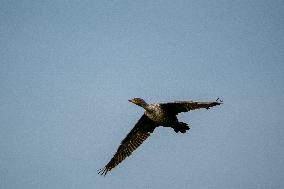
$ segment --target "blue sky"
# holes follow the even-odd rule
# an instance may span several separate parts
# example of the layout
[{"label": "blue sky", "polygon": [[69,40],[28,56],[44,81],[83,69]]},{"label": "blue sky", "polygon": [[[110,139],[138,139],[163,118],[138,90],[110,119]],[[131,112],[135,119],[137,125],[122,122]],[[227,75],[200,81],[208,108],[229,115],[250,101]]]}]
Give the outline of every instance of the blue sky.
[{"label": "blue sky", "polygon": [[[284,5],[283,1],[145,1],[0,1],[0,52],[1,56],[0,71],[0,118],[1,122],[0,143],[0,188],[13,189],[53,188],[57,189],[88,188],[234,188],[284,188],[284,129],[283,125],[284,97]],[[198,101],[215,100],[218,96],[224,100],[224,104],[209,111],[202,110],[178,115],[180,120],[189,123],[192,129],[186,134],[176,134],[172,129],[158,128],[147,141],[122,163],[105,177],[98,176],[96,171],[109,161],[121,141],[131,129],[143,112],[142,108],[130,104],[127,100],[133,97],[141,97],[150,102],[163,102],[177,100],[194,100]]]}]

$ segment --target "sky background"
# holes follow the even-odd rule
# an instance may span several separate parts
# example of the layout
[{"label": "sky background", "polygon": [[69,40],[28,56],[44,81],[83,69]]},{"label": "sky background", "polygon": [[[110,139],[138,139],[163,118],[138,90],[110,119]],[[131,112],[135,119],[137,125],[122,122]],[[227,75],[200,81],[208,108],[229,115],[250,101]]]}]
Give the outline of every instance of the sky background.
[{"label": "sky background", "polygon": [[[224,0],[210,1],[169,1],[165,0],[149,1],[120,1],[116,0],[100,1],[9,1],[1,0],[0,5],[0,143],[0,189],[34,189],[121,188],[125,189],[160,188],[176,189],[181,188],[284,188],[284,49],[284,2],[280,0],[268,1],[263,0],[239,1]],[[128,158],[104,177],[97,175],[97,170],[101,168],[109,161],[121,141],[131,129],[143,112],[140,107],[130,104],[127,100],[133,97],[142,97],[148,102],[164,102],[176,100],[190,100],[201,101],[214,100],[218,97],[224,100],[224,105],[208,110],[200,110],[179,115],[179,120],[191,124],[191,130],[185,134],[176,134],[172,129],[159,128]]]}]

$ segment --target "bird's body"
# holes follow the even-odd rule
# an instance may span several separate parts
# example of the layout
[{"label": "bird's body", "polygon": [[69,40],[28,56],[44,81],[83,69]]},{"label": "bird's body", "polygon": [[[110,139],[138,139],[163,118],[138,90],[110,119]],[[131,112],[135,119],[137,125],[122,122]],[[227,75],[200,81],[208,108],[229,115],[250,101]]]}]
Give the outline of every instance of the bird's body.
[{"label": "bird's body", "polygon": [[160,104],[154,103],[156,104],[150,104],[146,106],[146,110],[144,112],[145,115],[153,121],[157,123],[158,124],[163,125],[167,120],[166,112],[162,109]]},{"label": "bird's body", "polygon": [[104,168],[99,170],[99,174],[104,175],[113,168],[121,162],[128,156],[130,156],[133,151],[142,144],[143,141],[147,139],[157,126],[169,127],[173,128],[176,133],[180,132],[183,133],[190,129],[188,124],[178,121],[177,116],[178,113],[203,108],[208,109],[211,107],[222,104],[222,101],[218,101],[218,100],[210,102],[203,102],[183,101],[179,101],[167,103],[161,103],[147,104],[143,99],[139,98],[135,98],[129,101],[145,109],[145,111],[134,127],[122,142],[113,157],[110,161]]}]

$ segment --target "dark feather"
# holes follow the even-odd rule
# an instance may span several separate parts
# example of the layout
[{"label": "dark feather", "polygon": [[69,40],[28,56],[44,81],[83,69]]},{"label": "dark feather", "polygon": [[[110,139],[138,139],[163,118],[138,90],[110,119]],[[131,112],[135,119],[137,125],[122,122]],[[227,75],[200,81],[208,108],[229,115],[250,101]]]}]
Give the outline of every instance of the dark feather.
[{"label": "dark feather", "polygon": [[127,157],[131,155],[133,151],[137,149],[150,135],[154,130],[156,126],[154,122],[151,120],[145,115],[143,115],[139,120],[134,127],[121,142],[120,146],[118,147],[117,151],[107,165],[103,168],[98,171],[98,173],[102,175],[106,175],[108,171],[109,171],[115,167],[120,163]]},{"label": "dark feather", "polygon": [[211,107],[222,104],[222,102],[217,101],[207,102],[203,102],[185,101],[178,101],[174,102],[164,103],[160,104],[163,110],[164,109],[167,113],[176,115],[179,113],[183,112],[187,112],[189,111],[203,108],[208,109]]}]

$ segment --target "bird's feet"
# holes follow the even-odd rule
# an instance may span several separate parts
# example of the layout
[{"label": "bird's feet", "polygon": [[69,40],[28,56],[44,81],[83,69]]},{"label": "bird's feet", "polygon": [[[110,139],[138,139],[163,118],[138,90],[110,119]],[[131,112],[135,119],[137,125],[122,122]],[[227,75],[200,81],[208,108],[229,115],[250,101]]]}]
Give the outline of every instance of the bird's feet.
[{"label": "bird's feet", "polygon": [[191,128],[189,127],[188,124],[181,122],[179,122],[179,124],[173,127],[173,128],[176,133],[180,132],[183,133],[187,133],[185,132]]}]

